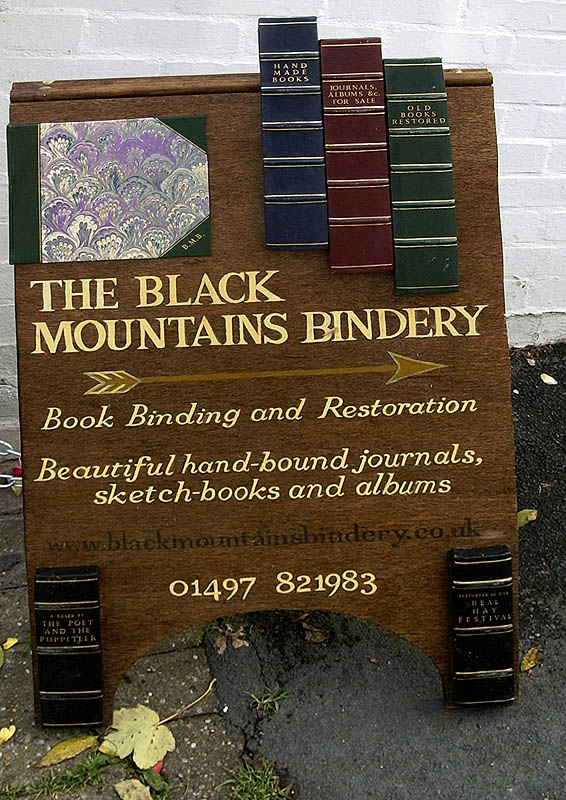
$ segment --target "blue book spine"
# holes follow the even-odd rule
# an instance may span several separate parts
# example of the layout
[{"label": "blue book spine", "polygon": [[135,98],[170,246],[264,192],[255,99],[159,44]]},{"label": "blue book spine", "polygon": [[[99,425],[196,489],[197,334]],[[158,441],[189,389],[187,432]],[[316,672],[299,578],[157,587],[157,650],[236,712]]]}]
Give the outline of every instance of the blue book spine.
[{"label": "blue book spine", "polygon": [[275,250],[319,250],[328,248],[328,226],[320,63],[316,17],[264,18],[259,20],[259,42],[261,85],[261,101],[266,247]]}]

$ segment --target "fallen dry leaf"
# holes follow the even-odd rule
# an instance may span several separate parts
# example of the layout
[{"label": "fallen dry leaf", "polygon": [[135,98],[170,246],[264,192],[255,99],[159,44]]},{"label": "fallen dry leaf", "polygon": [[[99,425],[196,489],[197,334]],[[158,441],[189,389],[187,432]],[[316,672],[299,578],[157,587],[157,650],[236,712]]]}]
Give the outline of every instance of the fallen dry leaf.
[{"label": "fallen dry leaf", "polygon": [[16,731],[16,725],[12,725],[8,727],[4,727],[0,728],[0,744],[7,742],[8,740],[12,738]]},{"label": "fallen dry leaf", "polygon": [[133,760],[140,769],[149,769],[164,757],[166,753],[175,749],[175,740],[171,731],[160,722],[159,715],[149,707],[140,704],[132,708],[124,708],[114,711],[110,732],[106,735],[98,750],[108,755],[116,755],[122,759],[133,753]]},{"label": "fallen dry leaf", "polygon": [[535,359],[531,357],[527,357],[526,359],[527,363],[531,366],[535,366],[536,364],[536,363]]},{"label": "fallen dry leaf", "polygon": [[529,672],[536,666],[540,663],[539,658],[539,652],[541,652],[543,648],[541,644],[531,648],[523,657],[521,661],[520,669],[522,672],[529,671]]},{"label": "fallen dry leaf", "polygon": [[553,488],[556,484],[555,480],[551,482],[546,482],[539,484],[539,493],[541,493],[542,489],[546,489]]},{"label": "fallen dry leaf", "polygon": [[8,637],[6,641],[2,644],[2,649],[5,651],[9,650],[13,646],[18,643],[18,639],[14,637]]},{"label": "fallen dry leaf", "polygon": [[537,519],[537,510],[533,509],[524,509],[519,511],[517,515],[517,527],[520,528],[528,523],[533,521]]},{"label": "fallen dry leaf", "polygon": [[85,736],[74,737],[58,743],[45,754],[38,763],[37,767],[48,767],[60,763],[65,760],[72,758],[93,746],[98,740],[97,735],[87,735]]},{"label": "fallen dry leaf", "polygon": [[237,649],[243,646],[249,646],[249,642],[244,637],[244,628],[241,626],[235,631],[230,624],[227,624],[224,630],[218,628],[219,634],[214,640],[213,645],[219,654],[222,655],[225,651],[228,643],[231,643],[233,648]]},{"label": "fallen dry leaf", "polygon": [[305,630],[305,640],[314,643],[321,643],[325,641],[329,638],[329,634],[325,631],[309,624],[303,621],[302,625]]},{"label": "fallen dry leaf", "polygon": [[3,665],[5,660],[4,652],[2,648],[0,648],[0,669]]},{"label": "fallen dry leaf", "polygon": [[114,788],[121,800],[151,800],[151,796],[149,787],[143,785],[138,779],[126,779],[114,785]]},{"label": "fallen dry leaf", "polygon": [[243,638],[237,636],[233,636],[231,640],[232,645],[234,649],[237,649],[243,646],[249,647],[249,642]]},{"label": "fallen dry leaf", "polygon": [[555,378],[545,373],[541,373],[540,377],[542,381],[546,384],[551,385],[556,385],[558,382]]}]

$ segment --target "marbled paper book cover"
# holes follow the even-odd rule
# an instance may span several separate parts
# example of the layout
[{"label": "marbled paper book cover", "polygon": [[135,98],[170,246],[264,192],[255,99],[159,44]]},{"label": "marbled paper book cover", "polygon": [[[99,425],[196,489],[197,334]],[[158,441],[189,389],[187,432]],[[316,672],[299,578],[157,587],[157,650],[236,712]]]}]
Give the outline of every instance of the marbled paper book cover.
[{"label": "marbled paper book cover", "polygon": [[12,263],[44,263],[203,256],[210,255],[210,210],[205,116],[193,116],[9,125],[7,134],[10,189],[10,259]]}]

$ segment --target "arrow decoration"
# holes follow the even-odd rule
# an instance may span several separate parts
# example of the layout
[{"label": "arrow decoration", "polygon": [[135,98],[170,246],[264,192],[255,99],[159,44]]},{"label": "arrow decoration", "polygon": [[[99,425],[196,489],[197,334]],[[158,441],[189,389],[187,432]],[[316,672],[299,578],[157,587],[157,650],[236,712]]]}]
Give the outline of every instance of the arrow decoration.
[{"label": "arrow decoration", "polygon": [[403,379],[446,367],[446,365],[423,361],[400,355],[389,351],[393,364],[380,364],[372,366],[313,369],[275,370],[250,372],[206,373],[178,375],[165,375],[145,377],[137,377],[123,370],[89,372],[83,373],[97,383],[84,393],[91,395],[120,394],[126,393],[140,384],[164,383],[225,381],[291,377],[311,377],[337,375],[353,375],[381,373],[393,373],[386,384],[391,384]]}]

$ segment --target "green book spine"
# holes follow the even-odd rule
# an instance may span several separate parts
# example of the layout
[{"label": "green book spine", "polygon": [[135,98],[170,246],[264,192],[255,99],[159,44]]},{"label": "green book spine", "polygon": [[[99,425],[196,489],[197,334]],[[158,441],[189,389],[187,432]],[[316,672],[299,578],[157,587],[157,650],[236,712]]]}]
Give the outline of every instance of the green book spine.
[{"label": "green book spine", "polygon": [[15,124],[7,126],[7,138],[9,185],[9,223],[10,245],[10,263],[37,263],[41,262],[40,249],[40,230],[39,215],[40,197],[39,174],[39,130],[37,124]]},{"label": "green book spine", "polygon": [[384,68],[390,161],[390,172],[395,266],[394,270],[395,290],[397,294],[422,294],[459,291],[458,254],[453,176],[447,103],[442,63],[439,58],[423,59],[384,59]]}]

